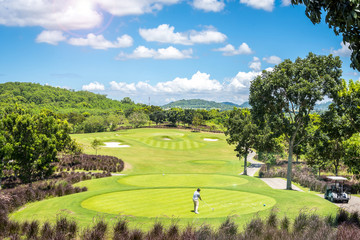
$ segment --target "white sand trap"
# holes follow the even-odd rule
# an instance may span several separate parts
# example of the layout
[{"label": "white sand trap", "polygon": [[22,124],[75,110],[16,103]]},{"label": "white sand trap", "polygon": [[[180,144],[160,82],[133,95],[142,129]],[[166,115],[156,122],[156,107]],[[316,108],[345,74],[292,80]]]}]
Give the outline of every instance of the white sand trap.
[{"label": "white sand trap", "polygon": [[121,143],[119,142],[104,142],[105,146],[105,147],[114,148],[122,148],[131,147],[128,145],[121,145]]},{"label": "white sand trap", "polygon": [[205,141],[209,141],[214,142],[220,140],[218,139],[206,138],[202,139]]},{"label": "white sand trap", "polygon": [[168,138],[163,138],[163,140],[170,141],[172,139]]}]

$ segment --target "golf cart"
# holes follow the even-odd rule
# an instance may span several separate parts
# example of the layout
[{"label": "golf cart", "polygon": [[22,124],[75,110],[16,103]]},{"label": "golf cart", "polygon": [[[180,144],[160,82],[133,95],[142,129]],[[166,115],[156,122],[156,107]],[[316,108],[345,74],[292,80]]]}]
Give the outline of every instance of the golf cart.
[{"label": "golf cart", "polygon": [[346,193],[346,192],[344,188],[344,181],[348,180],[347,179],[343,177],[333,176],[328,176],[327,179],[330,180],[331,184],[327,186],[326,193],[325,191],[324,198],[329,200],[332,202],[339,202],[348,203],[350,198],[350,194]]}]

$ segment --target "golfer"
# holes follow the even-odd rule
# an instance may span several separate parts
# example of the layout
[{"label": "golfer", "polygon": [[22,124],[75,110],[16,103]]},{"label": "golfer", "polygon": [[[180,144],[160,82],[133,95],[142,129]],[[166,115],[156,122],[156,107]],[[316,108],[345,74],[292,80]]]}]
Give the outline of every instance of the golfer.
[{"label": "golfer", "polygon": [[198,214],[199,200],[199,199],[202,200],[200,194],[200,188],[198,188],[194,193],[193,197],[194,209],[195,214]]}]

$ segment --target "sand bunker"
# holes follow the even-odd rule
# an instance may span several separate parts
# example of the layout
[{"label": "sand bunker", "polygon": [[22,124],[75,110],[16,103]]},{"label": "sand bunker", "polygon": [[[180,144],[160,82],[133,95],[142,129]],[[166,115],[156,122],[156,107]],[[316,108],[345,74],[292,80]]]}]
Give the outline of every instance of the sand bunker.
[{"label": "sand bunker", "polygon": [[219,139],[205,138],[202,140],[206,141],[210,141],[214,142],[219,140]]},{"label": "sand bunker", "polygon": [[168,141],[172,140],[169,138],[163,138],[163,140]]},{"label": "sand bunker", "polygon": [[114,148],[122,148],[131,147],[128,145],[121,145],[121,143],[119,142],[104,142],[105,146],[105,147]]}]

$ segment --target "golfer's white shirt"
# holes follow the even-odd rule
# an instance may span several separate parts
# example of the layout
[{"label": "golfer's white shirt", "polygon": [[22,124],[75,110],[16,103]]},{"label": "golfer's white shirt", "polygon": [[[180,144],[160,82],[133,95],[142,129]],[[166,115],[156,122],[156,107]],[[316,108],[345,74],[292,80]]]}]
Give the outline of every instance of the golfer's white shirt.
[{"label": "golfer's white shirt", "polygon": [[197,191],[195,191],[193,197],[194,202],[195,201],[198,200],[199,196],[200,198],[200,193]]}]

